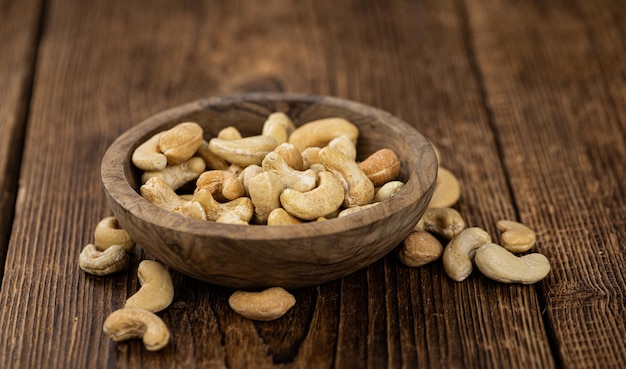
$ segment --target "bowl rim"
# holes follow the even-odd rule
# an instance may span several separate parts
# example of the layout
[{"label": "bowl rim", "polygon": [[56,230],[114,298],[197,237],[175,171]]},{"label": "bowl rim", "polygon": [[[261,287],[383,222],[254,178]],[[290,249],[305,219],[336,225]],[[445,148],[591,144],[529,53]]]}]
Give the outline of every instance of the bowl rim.
[{"label": "bowl rim", "polygon": [[[110,198],[133,216],[162,229],[170,229],[201,237],[232,239],[234,234],[239,241],[267,240],[293,240],[341,233],[377,223],[393,213],[410,206],[424,196],[432,196],[437,174],[437,163],[431,143],[416,129],[401,119],[381,109],[355,101],[332,96],[285,92],[250,92],[246,93],[207,97],[166,109],[151,116],[130,127],[113,141],[104,154],[101,165],[101,180],[105,191]],[[430,151],[425,153],[434,164],[430,172],[418,166],[418,170],[409,172],[403,188],[393,196],[381,202],[377,205],[340,218],[329,219],[323,222],[308,222],[300,224],[273,226],[251,224],[247,225],[226,224],[188,218],[161,208],[147,201],[131,186],[127,176],[126,165],[132,165],[130,158],[132,149],[136,147],[150,135],[155,133],[168,121],[179,119],[194,112],[222,105],[259,101],[274,102],[298,102],[322,104],[356,112],[379,120],[384,119],[387,124],[406,135],[409,140],[407,144],[415,147],[427,145]],[[431,183],[422,189],[418,182]],[[425,181],[417,178],[419,170],[421,176],[426,176]]]}]

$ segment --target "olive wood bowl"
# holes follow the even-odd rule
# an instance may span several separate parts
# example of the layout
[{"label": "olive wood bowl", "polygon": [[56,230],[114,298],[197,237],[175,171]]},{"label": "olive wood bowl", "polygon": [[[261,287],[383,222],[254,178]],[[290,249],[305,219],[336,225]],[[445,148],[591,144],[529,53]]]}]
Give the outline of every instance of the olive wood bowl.
[{"label": "olive wood bowl", "polygon": [[[161,262],[187,275],[209,283],[230,287],[251,289],[273,286],[293,288],[324,283],[350,274],[376,261],[394,249],[411,231],[427,207],[433,192],[437,169],[437,164],[433,149],[428,140],[406,123],[386,112],[359,103],[333,97],[283,93],[250,93],[204,99],[169,109],[153,116],[132,127],[114,141],[103,157],[101,175],[107,201],[119,223],[141,247]],[[289,115],[297,126],[316,119],[328,117],[344,117],[360,128],[357,148],[360,161],[380,148],[392,148],[402,162],[400,178],[405,184],[399,192],[375,206],[351,215],[326,221],[280,226],[223,224],[192,219],[164,210],[143,199],[139,193],[141,172],[131,163],[131,155],[135,148],[157,132],[168,129],[181,122],[194,121],[203,127],[206,140],[215,137],[222,128],[232,125],[238,128],[243,136],[258,135],[267,116],[274,111],[282,111]]]}]

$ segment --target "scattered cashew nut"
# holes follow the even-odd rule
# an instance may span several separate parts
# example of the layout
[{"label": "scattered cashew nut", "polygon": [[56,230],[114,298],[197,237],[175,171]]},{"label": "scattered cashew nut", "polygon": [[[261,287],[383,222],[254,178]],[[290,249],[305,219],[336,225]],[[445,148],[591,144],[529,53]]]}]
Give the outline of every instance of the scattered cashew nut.
[{"label": "scattered cashew nut", "polygon": [[444,208],[453,206],[459,200],[461,193],[460,185],[458,180],[452,172],[440,166],[438,172],[435,187],[429,206],[435,208]]},{"label": "scattered cashew nut", "polygon": [[106,336],[117,342],[135,338],[142,338],[144,345],[148,351],[157,351],[168,345],[170,338],[170,334],[168,329],[162,319],[152,312],[143,309],[129,308],[124,308],[115,311],[108,316],[103,325],[103,331]]},{"label": "scattered cashew nut", "polygon": [[151,260],[143,260],[138,267],[137,273],[141,288],[135,294],[128,298],[125,304],[124,308],[134,308],[147,310],[154,313],[161,311],[168,307],[171,303],[174,297],[174,289],[172,279],[169,272],[161,263]]},{"label": "scattered cashew nut", "polygon": [[404,240],[401,248],[399,249],[398,254],[400,261],[407,266],[412,267],[419,267],[430,263],[439,259],[443,255],[444,248],[440,241],[430,233],[425,231],[415,231],[410,233],[408,237]]},{"label": "scattered cashew nut", "polygon": [[94,232],[95,244],[96,248],[100,250],[105,250],[113,245],[119,245],[127,252],[129,252],[134,248],[135,242],[128,233],[127,231],[120,227],[116,217],[110,216],[102,219],[97,225]]},{"label": "scattered cashew nut", "polygon": [[464,229],[466,228],[465,221],[459,212],[452,208],[428,208],[416,225],[414,229],[417,231],[427,231],[441,236],[449,240],[451,239]]},{"label": "scattered cashew nut", "polygon": [[230,297],[228,301],[232,309],[237,313],[248,319],[263,321],[268,321],[277,319],[281,317],[290,309],[294,306],[296,301],[294,296],[281,287],[273,287],[263,291],[257,292],[236,291]]},{"label": "scattered cashew nut", "polygon": [[546,277],[550,270],[550,265],[549,261],[544,255],[537,253],[528,254],[520,257],[515,255],[501,246],[493,243],[487,243],[477,249],[475,256],[475,261],[476,265],[482,274],[493,280],[504,283],[511,283],[532,284],[537,282]]},{"label": "scattered cashew nut", "polygon": [[445,248],[442,257],[443,266],[445,271],[449,277],[458,282],[465,280],[471,273],[473,268],[472,261],[476,249],[485,244],[491,242],[491,238],[487,232],[477,227],[466,228],[451,239]]},{"label": "scattered cashew nut", "polygon": [[79,267],[84,271],[92,275],[101,276],[112,274],[126,269],[129,262],[129,256],[122,246],[118,245],[112,245],[103,251],[99,251],[94,244],[88,244],[81,252],[79,258]]},{"label": "scattered cashew nut", "polygon": [[504,248],[514,253],[521,253],[530,250],[534,245],[536,241],[536,234],[532,229],[521,223],[508,220],[499,220],[496,225],[497,229],[501,232],[501,241]]}]

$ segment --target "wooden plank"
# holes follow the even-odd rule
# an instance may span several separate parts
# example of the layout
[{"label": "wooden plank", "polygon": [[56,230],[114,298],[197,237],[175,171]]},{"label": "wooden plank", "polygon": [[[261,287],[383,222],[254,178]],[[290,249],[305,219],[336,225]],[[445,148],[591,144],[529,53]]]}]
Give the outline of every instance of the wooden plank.
[{"label": "wooden plank", "polygon": [[546,305],[546,315],[559,362],[563,368],[619,368],[626,362],[626,318],[624,288],[626,280],[623,243],[626,236],[624,226],[624,161],[626,157],[624,127],[625,72],[623,36],[624,5],[608,1],[580,2],[574,6],[569,2],[512,2],[493,1],[485,8],[468,1],[468,6],[478,58],[494,118],[498,123],[498,134],[521,220],[539,232],[538,249],[550,258],[554,269],[541,289]]},{"label": "wooden plank", "polygon": [[3,47],[0,52],[0,108],[0,280],[3,273],[5,258],[11,232],[15,204],[18,188],[18,177],[23,148],[24,134],[26,127],[26,120],[40,24],[40,17],[42,5],[40,1],[22,1],[0,0],[0,9],[2,21],[0,23],[0,43]]},{"label": "wooden plank", "polygon": [[148,6],[140,0],[78,2],[59,0],[50,2],[38,68],[22,176],[25,195],[18,205],[3,288],[0,292],[0,330],[9,340],[0,347],[0,361],[14,367],[165,367],[188,366],[241,367],[415,367],[548,367],[554,366],[536,292],[533,286],[509,286],[490,282],[477,273],[461,284],[448,279],[439,263],[415,270],[400,265],[393,255],[346,278],[314,288],[293,291],[299,303],[280,321],[254,324],[234,314],[227,305],[230,289],[207,285],[175,273],[175,304],[160,314],[173,331],[173,343],[159,353],[147,353],[138,341],[114,345],[100,332],[103,319],[137,289],[136,264],[146,255],[135,249],[129,271],[109,278],[93,278],[82,273],[75,262],[83,245],[91,241],[96,221],[109,214],[99,181],[99,161],[110,142],[136,122],[164,108],[201,97],[254,89],[279,89],[337,95],[380,106],[406,119],[435,141],[442,151],[444,166],[454,171],[463,182],[463,197],[458,207],[470,223],[494,232],[496,219],[516,216],[516,210],[498,150],[498,144],[468,41],[469,27],[462,4],[454,1],[406,2],[267,1],[260,7],[249,1],[190,1],[181,4],[156,0]]}]

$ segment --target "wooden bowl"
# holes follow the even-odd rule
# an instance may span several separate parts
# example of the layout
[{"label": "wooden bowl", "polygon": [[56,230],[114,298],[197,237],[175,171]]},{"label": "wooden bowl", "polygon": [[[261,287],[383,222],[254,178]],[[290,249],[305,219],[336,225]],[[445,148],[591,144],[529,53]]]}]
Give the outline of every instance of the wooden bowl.
[{"label": "wooden bowl", "polygon": [[[155,115],[134,126],[116,139],[104,155],[101,172],[105,194],[113,214],[139,245],[161,262],[187,275],[209,283],[238,288],[258,288],[272,286],[292,288],[323,283],[348,275],[376,261],[394,249],[408,235],[427,207],[433,192],[437,169],[435,155],[429,141],[409,125],[388,113],[366,105],[333,97],[280,93],[250,93],[231,96],[204,99],[173,108]],[[361,159],[381,148],[391,148],[396,152],[402,163],[400,179],[406,184],[397,194],[376,206],[345,217],[319,222],[285,226],[245,225],[231,225],[192,219],[161,209],[143,199],[138,193],[141,172],[131,163],[131,154],[137,146],[156,133],[170,128],[180,122],[195,121],[203,127],[206,140],[215,137],[220,129],[230,125],[238,127],[243,136],[258,135],[268,114],[282,110],[298,125],[323,117],[343,117],[358,125],[360,132],[357,149]]]}]

